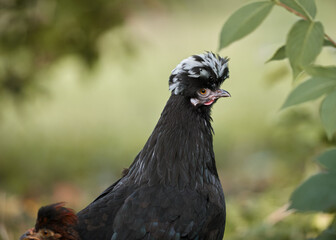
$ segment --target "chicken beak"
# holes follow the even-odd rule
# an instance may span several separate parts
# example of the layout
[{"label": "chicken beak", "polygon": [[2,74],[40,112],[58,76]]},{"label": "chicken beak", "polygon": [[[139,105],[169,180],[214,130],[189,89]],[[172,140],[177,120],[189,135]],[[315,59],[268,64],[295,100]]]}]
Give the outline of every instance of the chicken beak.
[{"label": "chicken beak", "polygon": [[221,89],[217,89],[219,90],[214,91],[214,97],[217,99],[223,97],[231,97],[230,93],[228,91]]},{"label": "chicken beak", "polygon": [[218,98],[225,97],[231,97],[230,93],[222,89],[219,89],[215,91],[211,91],[211,92],[208,97],[202,99],[196,98],[191,98],[190,100],[193,105],[196,106],[200,104],[202,105],[209,106],[213,104]]},{"label": "chicken beak", "polygon": [[36,234],[36,232],[27,231],[27,232],[23,234],[20,238],[20,240],[39,240],[39,239]]}]

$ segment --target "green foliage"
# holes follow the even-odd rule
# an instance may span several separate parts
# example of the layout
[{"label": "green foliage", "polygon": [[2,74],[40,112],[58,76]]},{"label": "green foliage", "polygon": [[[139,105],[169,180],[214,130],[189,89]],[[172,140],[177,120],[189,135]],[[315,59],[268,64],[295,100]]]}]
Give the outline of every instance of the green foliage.
[{"label": "green foliage", "polygon": [[303,70],[303,67],[313,62],[321,51],[322,50],[324,34],[322,24],[319,22],[309,22],[304,20],[300,20],[295,23],[288,34],[287,38],[286,47],[286,54],[288,57],[293,70],[293,74],[294,78]]},{"label": "green foliage", "polygon": [[224,25],[221,31],[220,38],[220,49],[228,46],[233,42],[242,38],[250,33],[258,27],[270,12],[274,4],[269,1],[260,1],[262,2],[257,2],[249,4],[243,7],[234,13],[227,21]]},{"label": "green foliage", "polygon": [[336,173],[336,149],[331,149],[321,154],[317,159],[317,161],[325,167],[329,172]]},{"label": "green foliage", "polygon": [[336,67],[334,66],[322,66],[310,65],[304,70],[310,75],[316,77],[321,77],[335,80],[336,82]]},{"label": "green foliage", "polygon": [[52,0],[48,1],[42,0],[21,1],[15,0],[1,3],[0,15],[2,16],[2,23],[0,27],[0,49],[1,53],[0,64],[0,93],[4,92],[16,98],[25,96],[28,90],[36,86],[37,82],[36,76],[42,71],[65,56],[72,54],[76,55],[90,65],[97,59],[97,54],[96,43],[102,33],[107,30],[121,24],[124,18],[123,12],[127,5],[123,5],[117,0],[105,1],[107,0],[97,0],[94,5],[91,0],[84,0],[79,3],[72,0]]},{"label": "green foliage", "polygon": [[305,18],[310,19],[314,19],[316,14],[316,8],[315,1],[313,0],[280,0],[280,3],[284,4],[284,6],[286,6],[296,11],[304,16]]},{"label": "green foliage", "polygon": [[333,42],[328,39],[324,39],[324,46],[335,47],[335,42]]},{"label": "green foliage", "polygon": [[[92,67],[98,58],[98,52],[97,45],[102,35],[108,31],[121,25],[131,10],[139,5],[146,5],[150,3],[113,0],[95,0],[97,1],[85,0],[78,1],[72,0],[12,0],[8,1],[1,1],[0,6],[0,14],[1,18],[0,29],[0,96],[10,96],[17,100],[22,99],[34,90],[38,90],[42,84],[38,82],[38,76],[44,73],[50,67],[65,57],[72,55],[76,56],[88,67]],[[153,4],[154,0],[149,4]]]},{"label": "green foliage", "polygon": [[284,108],[301,103],[308,101],[313,100],[325,94],[330,92],[334,89],[336,88],[336,80],[327,78],[317,77],[313,77],[308,80],[302,83],[295,88],[289,95],[284,103],[282,108]]},{"label": "green foliage", "polygon": [[331,139],[333,135],[336,131],[336,91],[334,91],[328,95],[324,100],[322,103],[320,113],[322,122],[325,129],[327,133],[329,139]]},{"label": "green foliage", "polygon": [[321,113],[322,122],[326,130],[328,137],[331,138],[336,131],[335,118],[330,109],[334,106],[333,102],[334,98],[328,96],[332,91],[336,74],[335,66],[316,66],[312,64],[320,53],[323,47],[336,47],[336,43],[324,32],[322,23],[314,20],[317,11],[314,0],[282,0],[280,1],[268,1],[251,3],[237,10],[227,21],[222,28],[220,42],[220,49],[241,38],[256,29],[271,10],[274,4],[280,6],[302,18],[295,23],[290,30],[287,36],[286,44],[277,49],[273,55],[268,61],[280,60],[288,58],[295,78],[301,73],[304,72],[314,77],[301,84],[291,92],[283,106],[283,108],[315,99],[325,94],[327,100],[323,102]]},{"label": "green foliage", "polygon": [[[267,62],[278,60],[288,59],[292,70],[294,79],[300,74],[305,72],[302,76],[308,76],[306,80],[298,85],[295,89],[291,91],[282,107],[284,108],[317,99],[318,98],[324,96],[320,109],[320,118],[330,141],[335,136],[336,130],[336,66],[319,66],[314,64],[323,47],[331,47],[336,48],[336,43],[324,31],[323,23],[315,20],[317,9],[314,0],[271,0],[267,2],[259,2],[251,3],[237,10],[225,23],[221,32],[220,44],[220,49],[241,38],[256,29],[265,18],[274,4],[302,18],[293,24],[288,33],[285,45],[279,47],[273,55]],[[293,192],[290,198],[291,203],[290,208],[302,212],[307,212],[318,211],[336,214],[336,150],[332,149],[320,155],[317,160],[327,169],[327,172],[317,174],[311,177],[304,182]],[[315,239],[328,240],[335,239],[336,235],[336,219],[332,224]],[[234,28],[240,33],[239,37],[231,37],[232,34],[226,33]],[[246,16],[253,16],[256,20],[248,22]],[[240,30],[244,24],[244,32]],[[226,34],[230,36],[225,38]]]},{"label": "green foliage", "polygon": [[[279,47],[273,55],[267,62],[273,61],[286,59],[287,58],[286,49],[286,45],[282,45],[284,46]],[[334,47],[333,43],[326,39],[323,39],[323,46],[325,46]],[[305,68],[306,72],[313,76],[310,70],[311,70],[311,68],[315,68],[310,66],[309,67],[309,68]],[[321,67],[322,69],[323,70],[319,72],[318,76],[322,76],[323,72],[328,71],[323,69],[328,67]],[[334,78],[336,73],[335,72],[333,76]]]},{"label": "green foliage", "polygon": [[278,48],[274,54],[267,62],[278,60],[282,60],[286,58],[287,58],[286,51],[286,47],[284,46],[280,46],[282,47]]},{"label": "green foliage", "polygon": [[291,203],[290,208],[295,210],[304,212],[317,211],[327,212],[332,213],[336,213],[336,191],[332,191],[332,189],[336,189],[336,174],[332,173],[320,173],[311,177],[307,180],[295,190],[292,194],[290,199]]}]

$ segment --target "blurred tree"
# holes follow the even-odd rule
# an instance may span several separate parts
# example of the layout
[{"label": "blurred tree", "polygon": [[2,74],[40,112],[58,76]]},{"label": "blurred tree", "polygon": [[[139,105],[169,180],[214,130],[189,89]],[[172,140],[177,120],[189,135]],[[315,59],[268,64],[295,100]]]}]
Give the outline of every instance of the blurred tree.
[{"label": "blurred tree", "polygon": [[24,96],[28,88],[34,87],[36,81],[36,77],[39,72],[66,55],[73,54],[80,57],[88,66],[92,66],[98,55],[96,47],[96,43],[101,34],[110,29],[121,24],[125,19],[131,6],[130,1],[108,0],[96,0],[98,1],[84,0],[79,1],[73,0],[0,0],[0,93],[6,92],[10,95],[16,98],[20,98]]}]

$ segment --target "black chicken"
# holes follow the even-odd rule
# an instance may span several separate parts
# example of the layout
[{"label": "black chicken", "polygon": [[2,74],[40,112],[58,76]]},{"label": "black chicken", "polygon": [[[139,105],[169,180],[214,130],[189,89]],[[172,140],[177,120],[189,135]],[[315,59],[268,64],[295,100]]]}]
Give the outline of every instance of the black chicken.
[{"label": "black chicken", "polygon": [[78,221],[77,217],[72,209],[64,207],[64,203],[58,203],[42,207],[39,209],[37,218],[36,223],[34,228],[30,229],[20,237],[20,240],[78,240],[80,239],[76,228]]},{"label": "black chicken", "polygon": [[218,88],[229,75],[226,59],[207,51],[207,53],[192,56],[184,60],[173,70],[169,79],[169,87],[171,95],[151,136],[124,176],[106,190],[102,194],[83,210],[78,213],[79,222],[78,231],[82,240],[133,240],[139,239],[167,240],[192,239],[221,240],[224,234],[226,214],[224,196],[216,169],[212,138],[213,130],[211,124],[211,108],[218,98],[231,96],[228,92]]}]

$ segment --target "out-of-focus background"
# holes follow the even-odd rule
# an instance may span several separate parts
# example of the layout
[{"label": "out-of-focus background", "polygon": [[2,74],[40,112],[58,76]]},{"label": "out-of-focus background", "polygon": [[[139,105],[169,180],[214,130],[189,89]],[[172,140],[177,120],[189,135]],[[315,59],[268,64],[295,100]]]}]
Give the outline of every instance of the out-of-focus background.
[{"label": "out-of-focus background", "polygon": [[[83,208],[108,186],[120,177],[122,169],[128,167],[151,133],[170,94],[168,90],[168,78],[172,69],[184,58],[208,50],[216,52],[219,44],[219,35],[222,25],[233,11],[250,1],[242,0],[218,1],[203,1],[199,0],[173,1],[145,0],[136,2],[112,0],[89,1],[57,0],[0,0],[0,239],[7,240],[16,239],[28,228],[33,226],[38,208],[42,205],[62,201],[77,211]],[[317,153],[328,145],[325,134],[319,123],[316,101],[282,111],[280,108],[293,84],[287,61],[266,63],[276,49],[284,43],[288,29],[297,18],[282,9],[273,8],[272,13],[255,33],[219,52],[223,56],[230,57],[230,77],[222,86],[231,93],[232,98],[220,100],[213,108],[214,145],[218,169],[227,200],[227,222],[226,239],[303,239],[311,237],[329,224],[330,216],[326,214],[296,214],[285,211],[291,192],[312,173],[319,171],[319,167],[313,160]],[[326,31],[332,35],[336,32],[335,17],[336,2],[332,0],[317,1],[317,18],[323,22]],[[324,51],[318,62],[335,60],[335,52]]]}]

